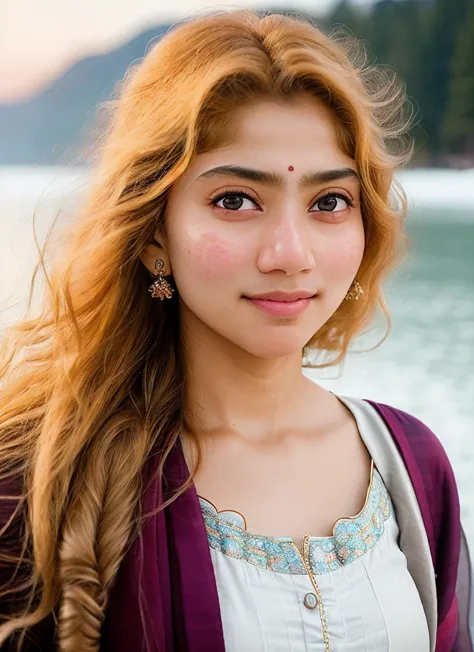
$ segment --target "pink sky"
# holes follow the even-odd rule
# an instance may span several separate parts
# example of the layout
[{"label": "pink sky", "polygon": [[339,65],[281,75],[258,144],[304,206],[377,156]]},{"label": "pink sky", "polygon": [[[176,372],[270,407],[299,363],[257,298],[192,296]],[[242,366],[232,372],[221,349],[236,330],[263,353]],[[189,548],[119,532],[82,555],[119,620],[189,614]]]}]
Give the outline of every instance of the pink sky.
[{"label": "pink sky", "polygon": [[[336,0],[263,0],[240,0],[237,5],[217,0],[173,0],[169,3],[165,0],[1,0],[0,5],[0,102],[12,102],[24,99],[36,93],[66,69],[75,61],[85,55],[105,51],[130,38],[148,26],[162,22],[169,22],[207,8],[256,6],[263,7],[293,6],[303,11],[310,8],[314,11],[323,12]],[[367,4],[373,0],[355,0],[359,4]]]}]

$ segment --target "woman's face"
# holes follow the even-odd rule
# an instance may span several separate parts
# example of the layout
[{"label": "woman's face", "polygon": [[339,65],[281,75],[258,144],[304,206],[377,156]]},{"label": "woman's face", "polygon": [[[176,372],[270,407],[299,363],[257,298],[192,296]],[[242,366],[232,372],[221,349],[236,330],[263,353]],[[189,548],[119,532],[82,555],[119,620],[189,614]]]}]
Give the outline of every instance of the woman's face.
[{"label": "woman's face", "polygon": [[165,216],[166,234],[164,242],[168,260],[180,297],[184,330],[196,329],[224,340],[255,356],[266,358],[301,354],[302,348],[339,307],[357,272],[364,252],[364,235],[360,204],[360,192],[355,162],[338,149],[335,129],[330,112],[315,98],[300,98],[285,104],[267,101],[235,110],[235,129],[231,143],[196,157],[193,163],[171,190]]}]

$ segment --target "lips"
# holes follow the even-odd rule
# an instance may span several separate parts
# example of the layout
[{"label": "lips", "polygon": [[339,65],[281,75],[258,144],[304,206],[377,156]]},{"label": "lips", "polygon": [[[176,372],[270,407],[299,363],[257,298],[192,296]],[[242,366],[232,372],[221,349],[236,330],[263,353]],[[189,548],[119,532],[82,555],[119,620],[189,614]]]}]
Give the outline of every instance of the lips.
[{"label": "lips", "polygon": [[298,290],[296,291],[288,292],[280,291],[268,292],[254,295],[250,296],[246,296],[247,299],[254,300],[264,300],[280,302],[290,302],[295,301],[301,299],[305,299],[314,297],[316,293],[311,291],[305,290]]},{"label": "lips", "polygon": [[291,292],[272,292],[251,296],[253,297],[244,297],[248,302],[261,310],[272,316],[286,318],[296,317],[302,313],[310,304],[316,294],[303,290]]}]

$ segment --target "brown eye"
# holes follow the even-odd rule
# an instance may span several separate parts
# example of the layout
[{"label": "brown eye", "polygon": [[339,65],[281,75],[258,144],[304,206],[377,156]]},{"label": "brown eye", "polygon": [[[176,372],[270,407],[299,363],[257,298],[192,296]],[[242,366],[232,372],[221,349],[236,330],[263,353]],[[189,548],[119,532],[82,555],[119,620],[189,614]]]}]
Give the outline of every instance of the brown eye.
[{"label": "brown eye", "polygon": [[[247,210],[251,210],[256,208],[256,205],[253,199],[248,194],[241,192],[227,192],[213,199],[211,203],[221,209],[232,211],[237,211],[243,207]],[[249,201],[254,206],[248,206]],[[218,204],[222,201],[222,205]],[[246,201],[248,205],[245,205]]]},{"label": "brown eye", "polygon": [[[338,212],[344,210],[346,210],[349,206],[353,206],[353,202],[345,195],[342,193],[329,193],[316,201],[314,205],[317,205],[319,211],[328,212]],[[346,203],[341,206],[341,200]]]},{"label": "brown eye", "polygon": [[244,202],[244,198],[236,195],[229,195],[229,196],[222,198],[222,207],[229,210],[237,210],[242,207]]}]

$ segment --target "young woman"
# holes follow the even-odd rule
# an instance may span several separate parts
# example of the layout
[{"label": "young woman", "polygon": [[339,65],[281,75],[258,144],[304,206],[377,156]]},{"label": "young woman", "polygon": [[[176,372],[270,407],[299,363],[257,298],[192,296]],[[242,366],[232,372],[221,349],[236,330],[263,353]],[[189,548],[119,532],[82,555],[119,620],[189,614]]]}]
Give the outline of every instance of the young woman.
[{"label": "young woman", "polygon": [[327,34],[303,19],[233,11],[215,13],[178,26],[163,38],[125,80],[81,214],[72,227],[67,245],[53,263],[43,313],[20,324],[4,335],[1,372],[1,642],[9,649],[81,651],[298,652],[440,652],[472,650],[467,621],[469,566],[465,549],[460,563],[461,529],[457,490],[449,462],[436,436],[415,417],[389,406],[332,394],[302,374],[302,356],[320,365],[337,364],[383,302],[381,284],[400,256],[406,205],[402,190],[393,184],[393,173],[410,158],[403,90],[389,73],[367,65],[350,42]]}]

